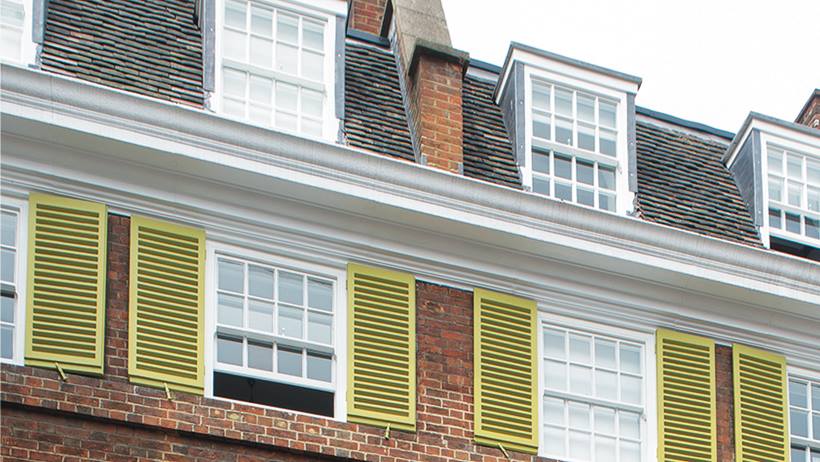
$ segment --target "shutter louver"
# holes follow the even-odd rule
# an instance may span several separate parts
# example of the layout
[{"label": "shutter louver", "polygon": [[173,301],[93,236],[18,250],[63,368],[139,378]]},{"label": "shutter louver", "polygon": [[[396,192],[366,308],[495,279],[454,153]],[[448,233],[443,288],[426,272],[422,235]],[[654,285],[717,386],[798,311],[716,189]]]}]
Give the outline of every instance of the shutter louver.
[{"label": "shutter louver", "polygon": [[354,422],[411,431],[415,431],[416,391],[415,279],[412,275],[354,264],[348,264],[349,352],[348,420]]},{"label": "shutter louver", "polygon": [[537,452],[538,442],[537,404],[538,396],[536,317],[536,305],[534,301],[475,288],[474,295],[475,400],[475,439],[477,443],[494,446],[501,444],[506,448],[533,454]]},{"label": "shutter louver", "polygon": [[130,252],[129,323],[129,374],[131,382],[198,394],[203,394],[204,366],[203,360],[205,234],[200,230],[135,216],[131,220]]},{"label": "shutter louver", "polygon": [[661,329],[656,334],[659,430],[659,462],[713,462],[717,461],[716,436],[716,401],[714,355],[714,342],[709,339]]},{"label": "shutter louver", "polygon": [[42,194],[34,193],[30,196],[29,226],[30,238],[28,263],[27,327],[25,361],[27,365],[54,368],[56,364],[67,371],[99,375],[103,374],[106,267],[107,207],[102,204]]},{"label": "shutter louver", "polygon": [[736,462],[788,462],[789,442],[787,382],[787,375],[785,358],[775,354],[740,345],[733,345],[735,432]]}]

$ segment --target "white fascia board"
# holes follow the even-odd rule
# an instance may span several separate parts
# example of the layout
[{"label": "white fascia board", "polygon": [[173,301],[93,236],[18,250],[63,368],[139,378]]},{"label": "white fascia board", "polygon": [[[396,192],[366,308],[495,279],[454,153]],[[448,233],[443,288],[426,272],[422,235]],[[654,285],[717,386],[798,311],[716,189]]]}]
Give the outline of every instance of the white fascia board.
[{"label": "white fascia board", "polygon": [[627,94],[637,94],[640,84],[639,79],[575,60],[528,47],[515,43],[511,43],[501,74],[495,96],[496,103],[498,103],[516,61],[521,62],[526,66],[540,70],[557,76],[558,81],[567,83],[576,87],[585,88],[591,86],[601,93],[613,92]]},{"label": "white fascia board", "polygon": [[774,139],[778,139],[783,143],[788,143],[795,149],[802,152],[820,157],[820,130],[813,129],[786,121],[779,121],[770,117],[755,113],[750,113],[723,158],[727,168],[731,168],[739,152],[749,135],[756,129]]},{"label": "white fascia board", "polygon": [[[190,176],[202,190],[210,182],[252,189],[256,193],[314,203],[330,209],[366,215],[371,219],[403,223],[440,235],[443,241],[459,239],[503,250],[507,261],[527,253],[724,298],[739,300],[773,311],[787,312],[818,321],[820,300],[820,272],[813,262],[654,224],[555,201],[545,201],[539,196],[329,143],[247,125],[204,112],[32,70],[5,67],[2,85],[4,134],[37,139],[85,151],[96,149],[110,158],[147,168]],[[26,170],[26,158],[4,160],[4,166]],[[31,164],[29,168],[59,168],[57,158],[48,165]],[[106,186],[116,190],[115,177],[123,172],[112,172]],[[207,210],[209,191],[204,189],[203,210]],[[70,175],[70,164],[60,175]]]}]

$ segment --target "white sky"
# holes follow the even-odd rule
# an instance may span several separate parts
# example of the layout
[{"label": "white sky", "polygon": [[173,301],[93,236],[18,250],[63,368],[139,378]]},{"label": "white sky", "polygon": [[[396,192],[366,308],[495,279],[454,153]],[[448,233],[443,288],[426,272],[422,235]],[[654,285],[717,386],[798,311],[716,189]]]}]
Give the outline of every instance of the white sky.
[{"label": "white sky", "polygon": [[641,77],[643,82],[637,96],[638,105],[733,132],[738,130],[749,111],[755,111],[790,121],[794,120],[813,90],[820,87],[820,0],[501,0],[442,0],[454,48],[469,52],[471,57],[501,66],[510,42],[515,41],[584,61]]}]

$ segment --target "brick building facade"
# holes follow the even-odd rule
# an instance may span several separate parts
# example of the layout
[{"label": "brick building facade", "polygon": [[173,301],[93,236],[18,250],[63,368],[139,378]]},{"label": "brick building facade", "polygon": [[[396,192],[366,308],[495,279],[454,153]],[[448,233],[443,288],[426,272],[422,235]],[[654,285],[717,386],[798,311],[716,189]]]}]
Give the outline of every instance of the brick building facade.
[{"label": "brick building facade", "polygon": [[752,112],[737,135],[634,105],[642,79],[513,42],[503,67],[480,62],[452,46],[439,0],[180,0],[141,4],[84,0],[10,0],[21,13],[19,43],[3,42],[3,285],[0,456],[7,461],[156,460],[437,462],[590,461],[814,462],[820,453],[820,270],[820,182],[820,131],[815,129],[817,91],[793,124]]}]

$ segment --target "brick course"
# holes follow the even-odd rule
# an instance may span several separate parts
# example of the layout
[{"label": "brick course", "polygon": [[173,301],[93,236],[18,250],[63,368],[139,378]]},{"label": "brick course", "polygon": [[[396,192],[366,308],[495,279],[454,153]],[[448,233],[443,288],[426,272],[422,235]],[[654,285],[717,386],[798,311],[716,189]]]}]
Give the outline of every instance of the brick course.
[{"label": "brick course", "polygon": [[734,423],[733,414],[734,410],[733,371],[732,348],[728,346],[716,345],[715,350],[716,384],[716,394],[717,404],[716,408],[717,420],[717,436],[718,462],[734,462]]},{"label": "brick course", "polygon": [[[105,377],[91,377],[72,374],[63,382],[54,370],[17,366],[3,366],[0,378],[3,418],[1,455],[7,460],[273,460],[285,462],[338,459],[377,462],[425,461],[446,462],[456,461],[497,462],[507,461],[498,449],[475,446],[472,441],[473,400],[472,317],[472,293],[419,281],[417,285],[417,433],[393,431],[386,440],[383,429],[253,405],[175,392],[174,400],[167,400],[163,390],[129,384],[127,376],[128,261],[130,218],[113,215],[109,216],[106,345]],[[515,461],[545,460],[524,454],[510,453]]]},{"label": "brick course", "polygon": [[388,0],[353,0],[350,9],[350,17],[349,24],[350,28],[375,35],[380,35],[386,7]]},{"label": "brick course", "polygon": [[462,93],[463,77],[460,63],[429,53],[417,51],[417,62],[413,70],[409,85],[411,123],[413,128],[417,149],[428,165],[455,173],[463,173],[463,114]]}]

